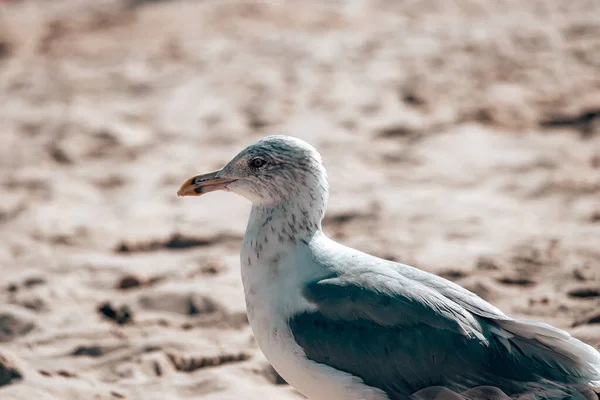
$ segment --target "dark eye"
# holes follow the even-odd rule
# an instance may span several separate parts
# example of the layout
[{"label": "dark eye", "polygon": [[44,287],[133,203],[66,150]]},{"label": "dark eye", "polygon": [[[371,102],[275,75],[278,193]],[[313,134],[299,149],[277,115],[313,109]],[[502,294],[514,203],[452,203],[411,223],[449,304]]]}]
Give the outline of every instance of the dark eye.
[{"label": "dark eye", "polygon": [[266,163],[267,162],[263,159],[259,157],[255,158],[253,158],[250,162],[250,166],[254,168],[259,168],[265,165]]}]

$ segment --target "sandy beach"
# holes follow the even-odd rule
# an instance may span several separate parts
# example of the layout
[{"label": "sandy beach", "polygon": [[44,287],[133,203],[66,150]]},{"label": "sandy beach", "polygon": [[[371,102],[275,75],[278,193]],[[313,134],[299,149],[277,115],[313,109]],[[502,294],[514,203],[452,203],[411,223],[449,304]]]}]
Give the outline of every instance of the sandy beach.
[{"label": "sandy beach", "polygon": [[190,176],[220,168],[243,147],[266,134],[287,134],[309,141],[321,152],[328,170],[331,194],[323,231],[345,245],[439,274],[473,291],[513,317],[548,322],[600,349],[600,2],[444,0],[303,1],[149,1],[17,0],[0,2],[0,399],[86,399],[269,399],[302,399],[269,365],[254,340],[247,321],[239,268],[239,250],[251,204],[229,193],[214,193],[198,198],[176,198],[178,186]]}]

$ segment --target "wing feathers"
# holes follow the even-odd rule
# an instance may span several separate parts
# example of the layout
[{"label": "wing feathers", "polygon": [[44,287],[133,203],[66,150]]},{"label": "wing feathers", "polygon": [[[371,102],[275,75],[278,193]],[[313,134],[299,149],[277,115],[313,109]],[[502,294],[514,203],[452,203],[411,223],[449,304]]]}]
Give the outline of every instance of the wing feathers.
[{"label": "wing feathers", "polygon": [[438,292],[418,282],[410,281],[400,275],[385,276],[370,272],[349,277],[341,276],[321,280],[307,285],[304,290],[305,297],[310,301],[319,305],[319,310],[333,318],[358,319],[367,319],[385,326],[427,324],[435,328],[453,331],[486,342],[479,322],[466,310],[459,305],[449,300]]},{"label": "wing feathers", "polygon": [[[337,368],[354,373],[394,392],[401,386],[408,388],[414,383],[441,384],[447,387],[471,387],[474,383],[496,385],[509,393],[542,393],[545,389],[571,392],[568,386],[583,387],[600,378],[600,355],[595,349],[573,338],[566,332],[543,323],[515,321],[475,294],[441,277],[405,265],[386,261],[336,244],[327,248],[328,254],[317,253],[314,260],[322,264],[322,270],[330,273],[329,277],[305,284],[302,294],[316,307],[305,315],[292,316],[290,325],[294,335],[308,355],[331,364],[336,358]],[[392,371],[380,368],[383,359],[386,365],[396,365]],[[337,339],[345,334],[351,342]],[[370,357],[370,365],[362,361]]]},{"label": "wing feathers", "polygon": [[[415,332],[429,330],[440,330],[450,332],[462,338],[460,344],[468,350],[463,357],[482,357],[482,359],[473,359],[473,363],[496,363],[500,369],[494,373],[504,374],[500,365],[513,365],[517,368],[531,369],[527,373],[539,374],[539,378],[583,386],[600,379],[600,354],[593,348],[570,336],[567,332],[543,323],[514,321],[488,303],[468,291],[438,277],[433,278],[429,273],[422,275],[412,270],[405,274],[390,270],[380,271],[355,269],[351,274],[340,274],[308,284],[304,289],[304,296],[317,306],[324,317],[339,321],[367,321],[383,327],[399,328],[401,332]],[[486,357],[491,357],[489,361],[484,361]]]},{"label": "wing feathers", "polygon": [[534,358],[542,358],[552,364],[558,365],[569,374],[587,379],[589,381],[596,381],[600,379],[600,353],[592,347],[580,341],[564,331],[546,324],[538,322],[518,321],[501,321],[497,323],[504,331],[511,333],[517,346],[523,350],[527,356]]}]

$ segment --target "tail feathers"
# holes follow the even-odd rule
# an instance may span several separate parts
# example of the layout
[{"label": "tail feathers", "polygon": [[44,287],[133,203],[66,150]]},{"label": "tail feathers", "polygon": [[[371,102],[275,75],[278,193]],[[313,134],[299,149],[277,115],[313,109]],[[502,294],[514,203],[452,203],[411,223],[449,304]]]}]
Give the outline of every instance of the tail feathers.
[{"label": "tail feathers", "polygon": [[529,391],[529,392],[512,396],[508,396],[504,391],[497,387],[491,386],[480,386],[471,388],[460,393],[452,391],[447,388],[439,386],[432,386],[418,391],[409,396],[409,400],[509,400],[563,400],[567,399],[572,400],[600,400],[600,395],[597,390],[592,388],[583,390],[579,392],[569,392],[559,389],[544,387],[540,386]]},{"label": "tail feathers", "polygon": [[565,380],[578,382],[589,385],[597,385],[600,380],[600,353],[592,347],[573,337],[568,333],[559,329],[543,323],[524,321],[507,320],[496,322],[499,328],[492,332],[509,352],[517,351],[534,362],[541,362],[554,369],[558,369],[568,375]]}]

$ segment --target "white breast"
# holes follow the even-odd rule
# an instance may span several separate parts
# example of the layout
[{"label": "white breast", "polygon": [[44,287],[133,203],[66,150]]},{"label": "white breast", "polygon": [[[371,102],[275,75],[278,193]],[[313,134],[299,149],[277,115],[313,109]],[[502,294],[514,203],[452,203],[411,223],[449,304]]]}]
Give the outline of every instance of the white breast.
[{"label": "white breast", "polygon": [[306,358],[304,351],[294,340],[288,324],[288,319],[296,313],[309,310],[314,307],[307,302],[301,294],[301,285],[312,275],[308,260],[302,260],[302,251],[295,251],[296,244],[265,246],[258,257],[251,243],[244,240],[241,253],[242,277],[245,294],[248,317],[252,330],[261,349],[271,364],[287,382],[311,400],[389,400],[381,390],[367,386],[358,378],[323,364],[317,363]]}]

